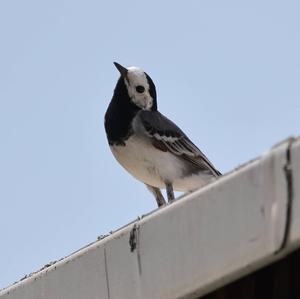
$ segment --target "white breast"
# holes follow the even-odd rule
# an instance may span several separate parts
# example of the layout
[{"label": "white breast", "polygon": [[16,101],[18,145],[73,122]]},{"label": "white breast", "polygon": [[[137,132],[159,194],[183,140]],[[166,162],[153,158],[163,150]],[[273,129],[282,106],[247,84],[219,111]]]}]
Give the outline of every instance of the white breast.
[{"label": "white breast", "polygon": [[153,145],[149,143],[144,139],[131,136],[126,142],[126,146],[115,145],[110,147],[113,154],[119,163],[133,176],[144,183],[159,188],[165,188],[165,182],[167,181],[173,183],[174,190],[181,191],[192,191],[204,185],[209,181],[211,177],[204,176],[200,174],[191,176],[186,178],[182,178],[184,166],[182,161],[171,153],[161,151],[153,147]]},{"label": "white breast", "polygon": [[121,165],[132,175],[139,180],[149,185],[164,189],[164,181],[168,181],[173,182],[175,178],[181,175],[180,161],[173,155],[167,152],[163,152],[154,148],[151,144],[146,142],[146,140],[138,137],[130,137],[126,142],[126,146],[111,146],[112,153]]}]

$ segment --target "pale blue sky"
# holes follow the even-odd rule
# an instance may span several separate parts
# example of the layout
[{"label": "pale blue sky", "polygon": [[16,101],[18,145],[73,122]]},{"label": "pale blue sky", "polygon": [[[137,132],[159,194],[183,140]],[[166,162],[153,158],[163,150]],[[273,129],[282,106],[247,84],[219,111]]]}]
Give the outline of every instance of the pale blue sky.
[{"label": "pale blue sky", "polygon": [[223,173],[257,156],[282,139],[300,133],[300,34],[299,1],[210,1],[95,1],[53,0],[49,1],[29,0],[25,1],[1,0],[0,5],[0,197],[1,205],[0,230],[1,237],[0,256],[0,287],[4,287],[49,262],[60,258],[141,215],[156,208],[155,201],[143,185],[133,179],[115,162],[107,144],[103,126],[103,117],[118,76],[113,60],[128,66],[133,65],[145,68],[156,84],[160,110],[178,124]]}]

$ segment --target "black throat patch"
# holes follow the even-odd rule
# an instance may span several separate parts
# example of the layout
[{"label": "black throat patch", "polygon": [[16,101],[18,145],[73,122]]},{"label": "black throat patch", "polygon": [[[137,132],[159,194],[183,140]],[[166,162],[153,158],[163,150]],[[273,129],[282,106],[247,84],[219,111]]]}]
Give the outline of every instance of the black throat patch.
[{"label": "black throat patch", "polygon": [[105,128],[109,144],[112,145],[125,145],[125,141],[131,136],[132,132],[131,124],[133,119],[140,109],[135,105],[131,101],[128,94],[127,88],[124,82],[124,79],[120,77],[117,83],[116,87],[114,91],[113,97],[109,105],[105,115]]}]

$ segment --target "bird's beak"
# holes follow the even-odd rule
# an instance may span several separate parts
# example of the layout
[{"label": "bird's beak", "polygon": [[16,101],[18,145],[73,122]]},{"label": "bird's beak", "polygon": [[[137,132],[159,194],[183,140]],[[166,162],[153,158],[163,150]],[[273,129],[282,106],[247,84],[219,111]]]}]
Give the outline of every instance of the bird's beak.
[{"label": "bird's beak", "polygon": [[128,69],[119,64],[120,63],[114,62],[115,67],[117,68],[123,78],[125,78],[127,74],[128,70]]}]

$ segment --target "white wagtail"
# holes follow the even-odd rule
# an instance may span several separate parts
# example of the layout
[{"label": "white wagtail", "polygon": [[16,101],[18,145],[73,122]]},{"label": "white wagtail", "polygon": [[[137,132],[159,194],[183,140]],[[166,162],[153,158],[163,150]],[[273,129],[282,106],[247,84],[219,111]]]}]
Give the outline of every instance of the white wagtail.
[{"label": "white wagtail", "polygon": [[208,159],[192,142],[177,125],[160,113],[157,109],[156,89],[151,77],[140,68],[134,67],[126,68],[115,62],[114,63],[121,75],[115,88],[113,96],[105,115],[105,128],[111,151],[119,163],[132,175],[137,179],[143,182],[154,195],[159,207],[166,204],[160,189],[165,187],[169,203],[174,200],[174,193],[173,189],[177,191],[190,192],[203,186],[221,174]]}]

